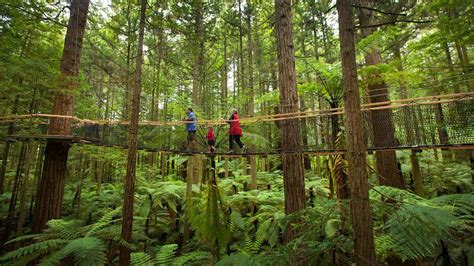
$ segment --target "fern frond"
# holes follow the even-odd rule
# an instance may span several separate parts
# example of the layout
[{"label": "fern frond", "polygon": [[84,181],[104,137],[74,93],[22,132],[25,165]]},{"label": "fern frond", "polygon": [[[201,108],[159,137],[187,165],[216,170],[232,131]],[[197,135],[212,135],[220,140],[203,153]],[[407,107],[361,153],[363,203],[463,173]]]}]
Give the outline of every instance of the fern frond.
[{"label": "fern frond", "polygon": [[52,250],[57,248],[62,245],[68,243],[68,240],[58,239],[50,239],[52,240],[47,240],[37,243],[32,244],[18,249],[7,253],[4,256],[0,258],[0,262],[6,262],[14,260],[34,254],[34,256],[30,259],[33,259]]},{"label": "fern frond", "polygon": [[70,255],[73,255],[77,264],[80,265],[104,265],[106,261],[106,255],[104,252],[106,248],[104,244],[100,239],[93,237],[85,237],[70,241],[69,243],[60,250],[54,253],[43,260],[40,264],[42,266],[53,266],[58,264],[61,260]]},{"label": "fern frond", "polygon": [[44,230],[44,233],[38,237],[38,240],[55,239],[65,239],[72,240],[81,237],[82,231],[77,229],[82,227],[85,221],[76,220],[72,220],[54,219],[47,222],[48,228]]},{"label": "fern frond", "polygon": [[153,265],[153,261],[150,255],[144,252],[135,252],[131,254],[131,265],[142,266],[149,266]]},{"label": "fern frond", "polygon": [[156,263],[159,265],[165,265],[170,264],[172,260],[175,256],[176,250],[178,247],[178,245],[176,244],[170,244],[162,246],[161,246],[159,250],[156,255]]},{"label": "fern frond", "polygon": [[449,195],[446,195],[434,198],[429,201],[440,206],[442,205],[449,206],[455,215],[461,216],[470,215],[474,212],[474,195],[468,194],[453,194]]},{"label": "fern frond", "polygon": [[223,257],[220,261],[216,263],[216,266],[224,266],[243,265],[250,265],[254,266],[261,265],[255,257],[249,254],[245,253],[234,253],[229,256]]},{"label": "fern frond", "polygon": [[458,220],[449,211],[439,208],[417,205],[410,205],[406,204],[399,208],[395,215],[392,216],[387,223],[389,230],[389,234],[395,241],[397,245],[392,248],[403,259],[417,259],[425,257],[433,252],[433,248],[437,246],[439,240],[447,237],[450,232],[450,227]]},{"label": "fern frond", "polygon": [[113,217],[116,215],[120,214],[121,210],[121,208],[117,208],[115,209],[110,211],[105,214],[95,223],[87,227],[87,232],[84,236],[91,236],[95,235],[98,231],[109,225],[115,221],[119,220],[118,219],[114,220]]},{"label": "fern frond", "polygon": [[40,236],[42,236],[42,234],[33,234],[29,235],[26,235],[17,237],[13,239],[12,239],[4,244],[5,245],[11,244],[11,243],[23,241],[23,240],[27,240],[39,237]]},{"label": "fern frond", "polygon": [[208,252],[199,251],[195,251],[193,252],[187,253],[180,256],[173,260],[172,264],[173,266],[192,265],[208,265],[211,263],[212,259],[212,254]]}]

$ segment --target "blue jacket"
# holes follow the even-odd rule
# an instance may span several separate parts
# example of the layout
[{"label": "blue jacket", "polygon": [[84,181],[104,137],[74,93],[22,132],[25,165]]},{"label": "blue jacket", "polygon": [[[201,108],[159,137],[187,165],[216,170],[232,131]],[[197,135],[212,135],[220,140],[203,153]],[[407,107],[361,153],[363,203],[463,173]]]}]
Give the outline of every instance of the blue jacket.
[{"label": "blue jacket", "polygon": [[197,120],[195,115],[194,112],[190,112],[188,115],[188,121],[195,121],[192,123],[186,123],[186,130],[189,131],[196,131],[197,129],[196,124],[196,120]]}]

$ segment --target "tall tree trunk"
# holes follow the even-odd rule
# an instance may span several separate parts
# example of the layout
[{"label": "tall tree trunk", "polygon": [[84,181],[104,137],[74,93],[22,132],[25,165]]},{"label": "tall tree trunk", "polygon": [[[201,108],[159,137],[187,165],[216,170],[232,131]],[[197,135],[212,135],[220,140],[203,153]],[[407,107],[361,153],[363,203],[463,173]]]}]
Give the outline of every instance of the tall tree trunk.
[{"label": "tall tree trunk", "polygon": [[248,77],[248,89],[247,87],[248,92],[247,115],[252,116],[254,115],[254,98],[255,94],[254,90],[253,61],[253,51],[252,28],[252,9],[251,0],[247,0],[247,15],[246,19],[247,29],[247,60],[248,65],[247,69]]},{"label": "tall tree trunk", "polygon": [[[4,193],[5,173],[6,175],[7,164],[10,151],[11,141],[7,140],[5,143],[2,158],[2,162],[0,170],[0,195]],[[18,112],[19,102],[19,95],[16,95],[14,101],[12,110],[12,114],[16,114]],[[10,124],[7,130],[7,134],[10,135],[14,134],[15,129],[14,124],[15,123],[10,123]]]},{"label": "tall tree trunk", "polygon": [[243,35],[244,37],[242,22],[242,5],[241,0],[238,0],[239,23],[239,66],[238,71],[239,69],[238,78],[239,84],[238,89],[237,96],[240,97],[240,93],[243,93],[246,87],[245,85],[244,64]]},{"label": "tall tree trunk", "polygon": [[[49,139],[46,144],[43,173],[39,186],[33,220],[32,229],[33,232],[39,232],[44,229],[48,220],[61,217],[66,173],[67,173],[67,159],[70,146],[70,141],[66,140],[59,140]],[[85,32],[90,0],[73,0],[70,9],[71,13],[66,34],[61,66],[61,88],[55,94],[52,113],[58,115],[72,116],[74,107],[74,91],[78,86],[77,78],[79,74],[79,69],[81,52],[83,37]],[[64,118],[51,118],[48,133],[51,135],[63,135],[67,136],[71,135],[71,126],[72,120]]]},{"label": "tall tree trunk", "polygon": [[346,139],[347,155],[349,166],[348,173],[351,192],[350,211],[354,237],[354,245],[356,265],[376,265],[375,250],[372,227],[372,217],[368,193],[369,188],[368,184],[366,168],[366,145],[363,138],[362,115],[360,109],[359,91],[357,81],[357,67],[355,57],[354,28],[352,14],[351,0],[337,0],[337,6],[339,21],[339,30],[342,67],[342,85],[344,90]]},{"label": "tall tree trunk", "polygon": [[[379,175],[379,184],[400,188],[405,188],[404,180],[399,172],[395,151],[376,151],[375,155],[377,171]],[[392,114],[390,109],[372,111],[372,118],[374,142],[374,147],[379,148],[392,147],[396,146],[396,142],[394,134],[394,129],[392,119]],[[369,96],[372,103],[388,101],[388,89],[378,70],[373,77],[376,80],[370,80],[368,87]],[[359,8],[359,17],[362,30],[362,35],[364,38],[375,32],[378,28],[371,26],[376,24],[374,15],[372,10],[364,8]],[[382,63],[382,59],[381,52],[373,48],[370,52],[366,53],[365,57],[366,65],[374,66]],[[371,3],[359,0],[361,6],[372,8]]]},{"label": "tall tree trunk", "polygon": [[227,47],[227,37],[226,33],[224,33],[223,54],[223,62],[221,78],[222,79],[221,90],[221,101],[220,105],[222,110],[224,109],[227,104],[228,92],[228,68]]},{"label": "tall tree trunk", "polygon": [[196,0],[198,1],[193,1],[194,25],[193,46],[194,58],[194,62],[192,67],[193,71],[192,96],[192,101],[195,106],[202,106],[204,99],[202,87],[203,72],[204,66],[204,40],[203,17],[203,4],[201,0]]},{"label": "tall tree trunk", "polygon": [[[415,192],[418,196],[423,196],[424,193],[423,180],[417,155],[415,150],[410,150],[410,160],[412,167],[412,174],[414,182]],[[411,146],[415,145],[414,127],[413,116],[415,111],[412,107],[403,107],[402,112],[404,119],[408,145]],[[393,47],[394,58],[398,61],[397,64],[397,68],[400,72],[404,71],[402,60],[401,51],[401,41],[395,40]],[[407,91],[405,84],[401,78],[399,82],[400,88],[400,96],[404,99],[408,98]]]},{"label": "tall tree trunk", "polygon": [[[133,217],[134,201],[137,153],[137,143],[138,125],[140,109],[141,80],[142,76],[143,50],[145,20],[145,16],[147,0],[141,0],[141,4],[138,41],[137,49],[136,64],[134,83],[134,91],[131,103],[129,147],[128,148],[127,172],[125,177],[124,194],[124,200],[122,216],[122,223],[121,238],[130,244],[132,241],[132,233]],[[131,250],[125,246],[120,246],[120,265],[130,265],[130,254]]]},{"label": "tall tree trunk", "polygon": [[27,151],[31,151],[26,153],[24,172],[24,177],[21,183],[20,196],[20,201],[19,212],[17,221],[16,234],[18,237],[22,233],[23,229],[23,225],[25,221],[28,210],[27,207],[27,195],[30,190],[30,174],[31,164],[36,154],[35,152],[31,152],[37,150],[37,146],[33,144],[27,143]]},{"label": "tall tree trunk", "polygon": [[12,229],[13,221],[16,209],[16,205],[19,191],[21,186],[21,180],[23,175],[24,169],[25,159],[27,152],[27,142],[22,142],[19,158],[19,162],[17,166],[14,182],[7,215],[6,224],[4,228],[4,232],[2,238],[2,243],[1,248],[3,248],[5,242],[8,241]]},{"label": "tall tree trunk", "polygon": [[184,216],[183,233],[183,239],[182,245],[183,249],[184,249],[188,242],[191,234],[190,227],[189,217],[190,209],[192,206],[192,188],[194,177],[194,161],[195,157],[193,156],[188,156],[187,164],[186,187],[186,208]]},{"label": "tall tree trunk", "polygon": [[421,174],[419,162],[417,156],[416,151],[412,150],[411,149],[410,158],[412,169],[412,173],[414,181],[414,187],[415,193],[419,196],[424,196],[424,192],[423,179]]},{"label": "tall tree trunk", "polygon": [[[296,79],[295,60],[293,40],[291,0],[275,0],[277,41],[280,97],[280,113],[292,113],[298,111],[298,96],[296,88]],[[285,212],[288,214],[296,212],[304,208],[306,199],[305,195],[304,178],[303,157],[301,151],[301,147],[300,128],[299,121],[294,119],[280,121],[282,150],[283,172],[285,200]],[[291,225],[287,227],[286,239],[287,243],[296,237],[296,232]]]}]

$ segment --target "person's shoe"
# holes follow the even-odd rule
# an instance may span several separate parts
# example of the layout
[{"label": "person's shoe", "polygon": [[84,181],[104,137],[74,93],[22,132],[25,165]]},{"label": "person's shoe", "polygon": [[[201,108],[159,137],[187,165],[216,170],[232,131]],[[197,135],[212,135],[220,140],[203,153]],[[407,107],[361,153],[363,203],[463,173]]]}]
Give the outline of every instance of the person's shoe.
[{"label": "person's shoe", "polygon": [[235,151],[234,149],[230,149],[229,152],[230,153],[232,154],[236,152]]},{"label": "person's shoe", "polygon": [[244,153],[248,153],[249,152],[249,148],[248,147],[244,145],[242,148],[244,152]]}]

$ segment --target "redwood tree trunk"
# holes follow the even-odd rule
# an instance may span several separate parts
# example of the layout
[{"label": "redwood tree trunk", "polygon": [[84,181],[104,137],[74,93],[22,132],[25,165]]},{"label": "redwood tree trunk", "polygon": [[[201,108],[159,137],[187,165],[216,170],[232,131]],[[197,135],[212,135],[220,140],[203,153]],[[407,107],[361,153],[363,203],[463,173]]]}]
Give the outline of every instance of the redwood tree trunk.
[{"label": "redwood tree trunk", "polygon": [[368,193],[369,186],[368,185],[366,167],[366,146],[363,136],[362,118],[360,107],[359,91],[357,81],[357,72],[355,56],[354,31],[351,6],[351,0],[337,0],[337,6],[339,21],[339,27],[340,45],[342,64],[342,84],[344,92],[345,108],[345,116],[347,155],[349,166],[348,173],[351,192],[350,211],[354,237],[354,249],[356,265],[376,265],[375,251],[372,227],[372,217]]},{"label": "redwood tree trunk", "polygon": [[[70,141],[66,140],[48,140],[45,151],[43,174],[38,189],[32,227],[33,232],[39,232],[44,229],[48,220],[61,217],[64,192],[65,179],[67,170],[67,159],[70,146]],[[70,7],[71,13],[66,34],[64,47],[61,64],[61,88],[56,92],[53,107],[53,114],[58,115],[73,116],[74,100],[73,92],[78,86],[77,77],[79,73],[80,58],[83,38],[85,31],[90,0],[73,0]],[[49,135],[71,135],[71,119],[59,118],[51,118],[48,130]]]},{"label": "redwood tree trunk", "polygon": [[[138,125],[140,106],[141,83],[143,52],[144,30],[145,24],[146,0],[141,0],[141,4],[138,41],[135,76],[134,81],[134,90],[131,103],[130,126],[130,135],[128,151],[127,172],[125,177],[123,210],[122,215],[122,226],[121,235],[122,239],[129,243],[133,242],[132,241],[133,209],[134,207],[135,180],[136,174],[137,152],[137,143]],[[130,254],[131,250],[125,246],[120,246],[120,265],[130,265]]]},{"label": "redwood tree trunk", "polygon": [[[296,87],[296,77],[293,38],[292,21],[291,0],[275,0],[278,59],[279,74],[280,102],[280,113],[292,113],[298,111],[298,97]],[[304,178],[303,157],[301,151],[301,143],[299,123],[297,119],[290,119],[280,121],[281,139],[283,155],[282,154],[284,184],[285,202],[285,212],[288,214],[299,211],[305,207],[305,195]],[[296,233],[291,225],[287,227],[286,240],[288,242],[295,238]]]},{"label": "redwood tree trunk", "polygon": [[[396,157],[395,151],[375,151],[376,164],[376,168],[379,175],[379,184],[384,185],[401,188],[405,187],[404,181],[399,172]],[[394,134],[394,129],[392,119],[392,114],[390,109],[372,111],[372,117],[374,144],[375,148],[393,147],[397,146]],[[374,81],[369,82],[368,87],[369,97],[371,103],[388,101],[388,88],[377,70],[373,75]],[[359,17],[362,30],[362,35],[364,38],[375,32],[378,28],[371,26],[376,24],[372,9],[359,8]],[[377,65],[382,63],[382,59],[381,52],[373,48],[370,52],[366,53],[365,58],[366,65]],[[366,6],[370,7],[370,4],[362,0],[359,0],[361,6]]]}]

